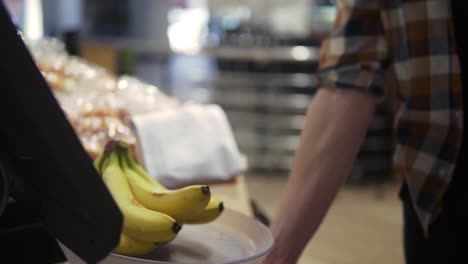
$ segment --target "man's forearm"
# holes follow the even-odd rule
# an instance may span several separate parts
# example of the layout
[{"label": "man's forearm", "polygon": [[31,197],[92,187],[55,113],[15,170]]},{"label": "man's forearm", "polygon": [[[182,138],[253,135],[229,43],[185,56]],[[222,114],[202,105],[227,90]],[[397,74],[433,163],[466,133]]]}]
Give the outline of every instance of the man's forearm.
[{"label": "man's forearm", "polygon": [[[307,114],[306,123],[301,136],[301,141],[297,150],[295,160],[280,209],[274,222],[273,231],[277,239],[276,246],[267,263],[292,263],[297,260],[305,245],[317,230],[336,194],[342,185],[344,180],[349,173],[356,155],[367,130],[375,109],[376,101],[372,96],[354,91],[324,88],[319,90],[315,96]],[[284,262],[278,261],[282,258]]]}]

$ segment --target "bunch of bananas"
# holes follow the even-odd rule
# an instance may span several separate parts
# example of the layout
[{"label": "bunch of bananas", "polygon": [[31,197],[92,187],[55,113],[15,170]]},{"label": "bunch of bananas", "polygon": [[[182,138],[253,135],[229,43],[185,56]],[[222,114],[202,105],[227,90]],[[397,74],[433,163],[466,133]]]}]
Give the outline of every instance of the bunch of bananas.
[{"label": "bunch of bananas", "polygon": [[205,185],[194,185],[174,190],[170,190],[151,177],[147,173],[133,158],[126,143],[121,141],[109,141],[106,145],[104,153],[95,160],[95,166],[120,209],[124,217],[124,221],[120,241],[114,252],[120,254],[132,256],[145,255],[159,245],[167,243],[173,240],[181,229],[183,224],[200,224],[210,222],[218,218],[224,208],[222,201],[211,195],[209,187]]}]

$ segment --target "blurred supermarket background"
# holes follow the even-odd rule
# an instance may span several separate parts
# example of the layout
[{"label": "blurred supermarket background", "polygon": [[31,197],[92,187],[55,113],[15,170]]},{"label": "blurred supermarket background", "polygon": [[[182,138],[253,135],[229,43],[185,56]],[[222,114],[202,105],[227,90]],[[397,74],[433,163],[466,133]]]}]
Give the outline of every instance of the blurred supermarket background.
[{"label": "blurred supermarket background", "polygon": [[[318,65],[319,44],[332,28],[336,11],[333,0],[170,0],[166,1],[152,0],[80,0],[4,0],[9,6],[12,14],[28,39],[46,77],[56,91],[60,101],[69,107],[68,113],[75,113],[76,126],[82,133],[84,142],[98,150],[96,134],[103,125],[107,128],[105,138],[109,136],[109,123],[114,132],[133,139],[125,124],[128,112],[119,110],[130,108],[130,114],[189,101],[205,104],[219,104],[226,113],[239,149],[248,159],[247,181],[251,194],[269,217],[273,216],[298,144],[306,110],[317,88],[317,81],[314,75]],[[340,196],[317,240],[315,249],[310,250],[311,260],[302,263],[378,263],[384,263],[386,255],[390,263],[398,263],[401,258],[400,245],[400,215],[391,168],[392,138],[392,102],[387,98],[379,107],[348,181],[348,186]],[[98,84],[104,90],[114,84],[126,87],[123,97],[144,97],[144,105],[138,98],[123,101],[131,106],[122,107],[120,101],[107,98],[103,104],[108,108],[82,112],[89,107],[90,91]],[[73,78],[60,80],[60,73],[68,69],[77,72],[73,84]],[[70,90],[79,95],[80,103],[67,104]],[[110,116],[103,124],[90,117]],[[341,245],[341,251],[326,251],[332,247]],[[76,79],[80,80],[80,88],[76,91]],[[349,252],[342,257],[335,252]],[[82,59],[65,55],[65,51]],[[122,78],[105,78],[106,74]],[[371,254],[369,258],[361,257],[367,253]]]},{"label": "blurred supermarket background", "polygon": [[[335,14],[333,1],[323,0],[227,1],[189,0],[155,1],[151,0],[130,1],[126,0],[80,1],[74,0],[43,0],[43,35],[65,40],[67,50],[103,67],[112,73],[135,75],[138,79],[156,86],[163,92],[180,100],[220,104],[226,112],[241,151],[247,155],[251,170],[273,173],[287,171],[290,167],[303,123],[306,109],[315,91],[317,82],[313,73],[317,69],[318,49],[322,38],[331,29]],[[390,178],[391,114],[388,104],[383,103],[377,114],[349,181],[356,184],[384,181]]]}]

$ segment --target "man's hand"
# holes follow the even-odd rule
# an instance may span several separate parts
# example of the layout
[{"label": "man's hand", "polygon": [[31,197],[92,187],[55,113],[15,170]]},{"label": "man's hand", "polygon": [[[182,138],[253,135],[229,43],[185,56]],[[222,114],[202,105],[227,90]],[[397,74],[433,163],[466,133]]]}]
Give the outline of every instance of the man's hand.
[{"label": "man's hand", "polygon": [[336,195],[350,171],[353,163],[373,116],[376,104],[376,99],[370,95],[352,90],[322,88],[316,94],[308,110],[305,126],[302,132],[301,139],[282,202],[278,213],[273,225],[273,232],[276,239],[275,246],[271,253],[260,263],[264,264],[291,264],[296,263],[306,245],[318,228]]}]

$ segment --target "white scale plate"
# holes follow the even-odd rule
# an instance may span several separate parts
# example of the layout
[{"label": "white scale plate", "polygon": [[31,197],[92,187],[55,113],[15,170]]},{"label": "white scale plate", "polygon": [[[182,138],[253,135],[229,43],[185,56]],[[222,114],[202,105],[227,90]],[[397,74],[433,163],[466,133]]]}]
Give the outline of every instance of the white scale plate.
[{"label": "white scale plate", "polygon": [[[101,262],[103,264],[133,264],[137,263],[168,264],[226,264],[249,263],[256,263],[259,259],[270,251],[274,243],[273,237],[269,229],[255,219],[249,217],[231,210],[226,209],[220,217],[212,223],[200,225],[185,225],[175,239],[166,245],[157,248],[149,254],[138,258],[125,256],[112,253]],[[65,251],[70,263],[75,263]]]}]

